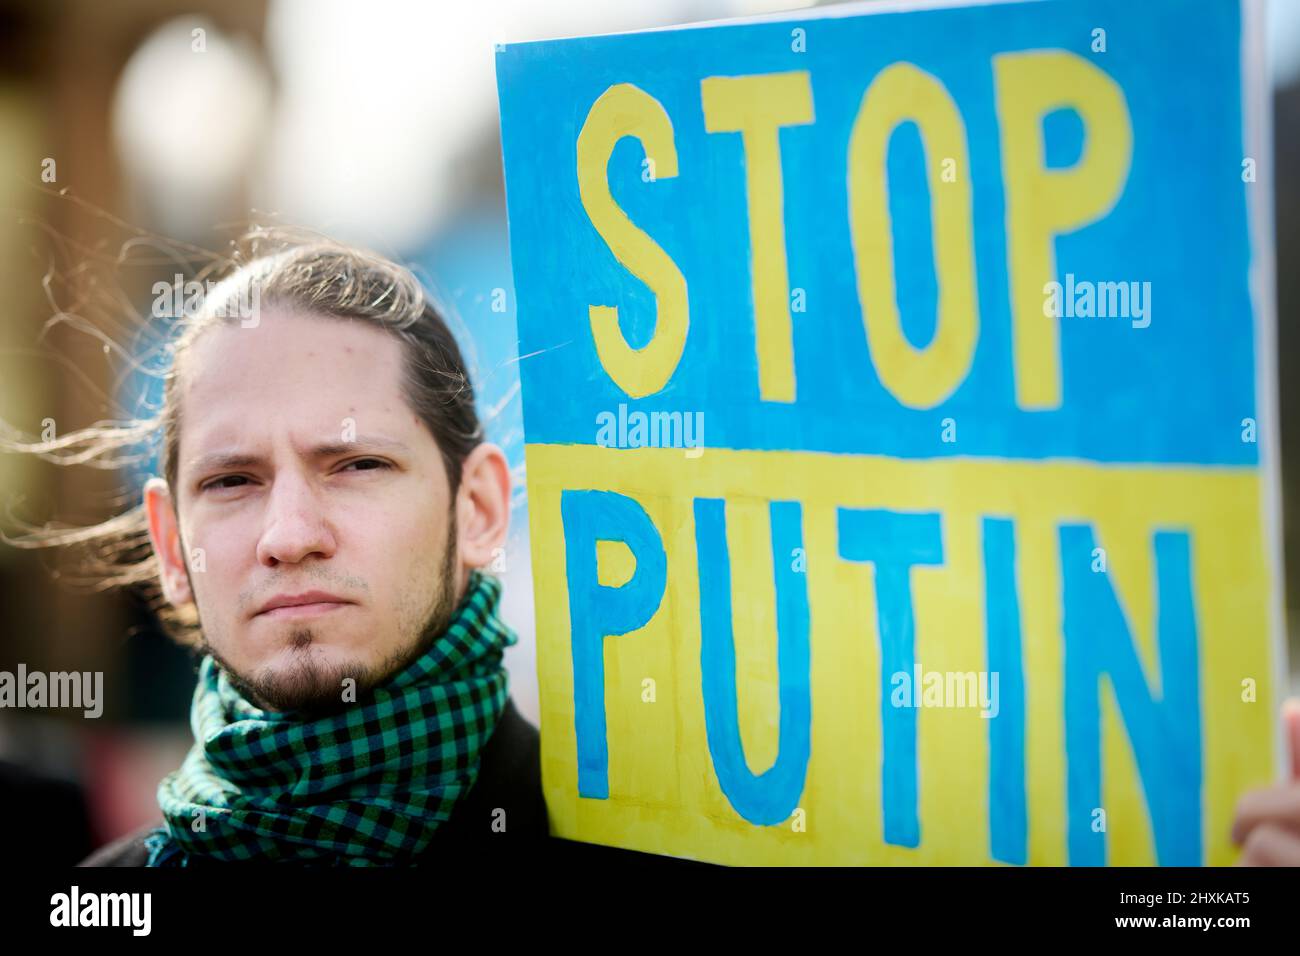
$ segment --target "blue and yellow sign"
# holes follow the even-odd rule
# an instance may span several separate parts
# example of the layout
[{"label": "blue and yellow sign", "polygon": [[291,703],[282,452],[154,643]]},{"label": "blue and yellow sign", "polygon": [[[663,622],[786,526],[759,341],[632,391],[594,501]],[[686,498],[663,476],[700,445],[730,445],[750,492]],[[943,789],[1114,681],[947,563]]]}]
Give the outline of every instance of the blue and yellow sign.
[{"label": "blue and yellow sign", "polygon": [[503,46],[497,55],[510,232],[518,312],[539,665],[544,790],[558,836],[728,864],[1225,864],[1236,858],[1228,833],[1236,798],[1276,773],[1274,720],[1282,672],[1266,157],[1260,156],[1253,7],[1228,0],[1041,2],[874,12],[870,3],[777,19]]}]

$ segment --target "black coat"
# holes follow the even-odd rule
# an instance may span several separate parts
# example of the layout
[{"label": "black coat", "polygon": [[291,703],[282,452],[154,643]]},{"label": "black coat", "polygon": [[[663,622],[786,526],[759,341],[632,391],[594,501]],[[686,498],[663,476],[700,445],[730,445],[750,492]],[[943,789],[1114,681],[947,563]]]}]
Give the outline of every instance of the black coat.
[{"label": "black coat", "polygon": [[[512,700],[508,699],[496,729],[482,752],[480,770],[475,785],[456,806],[447,822],[438,828],[425,856],[443,858],[450,854],[471,853],[476,857],[544,858],[546,862],[657,865],[684,864],[688,861],[552,838],[541,784],[539,731],[516,710]],[[143,837],[162,824],[160,820],[98,849],[78,865],[90,867],[142,867],[148,859]],[[492,830],[497,808],[504,809],[505,830]],[[214,861],[201,857],[191,860],[191,865],[219,865]]]}]

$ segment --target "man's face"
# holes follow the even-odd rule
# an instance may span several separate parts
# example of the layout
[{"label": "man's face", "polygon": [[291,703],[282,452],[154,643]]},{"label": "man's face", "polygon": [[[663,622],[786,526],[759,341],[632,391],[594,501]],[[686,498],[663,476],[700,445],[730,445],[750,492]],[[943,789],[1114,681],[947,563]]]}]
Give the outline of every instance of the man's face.
[{"label": "man's face", "polygon": [[[185,359],[178,383],[181,421],[176,488],[172,488],[189,579],[207,647],[247,697],[276,710],[328,711],[342,705],[347,677],[361,690],[380,682],[420,654],[446,624],[458,598],[455,511],[439,447],[401,394],[402,354],[397,340],[366,324],[265,308],[257,327],[220,326],[203,333]],[[265,611],[269,601],[295,605]]]}]

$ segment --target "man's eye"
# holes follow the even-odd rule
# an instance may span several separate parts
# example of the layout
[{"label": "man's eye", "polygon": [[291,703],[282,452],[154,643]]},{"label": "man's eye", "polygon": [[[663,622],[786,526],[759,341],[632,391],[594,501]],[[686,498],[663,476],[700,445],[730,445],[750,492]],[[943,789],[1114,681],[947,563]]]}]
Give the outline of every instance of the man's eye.
[{"label": "man's eye", "polygon": [[[345,469],[350,468],[354,465],[371,465],[381,469],[387,469],[391,467],[388,463],[377,459],[361,459],[350,463],[343,468]],[[372,468],[364,468],[363,470],[375,470]]]},{"label": "man's eye", "polygon": [[234,481],[238,481],[242,482],[247,480],[244,476],[236,475],[231,475],[215,479],[201,486],[200,491],[206,491],[214,489],[238,487],[238,485],[234,485],[222,484],[225,482]]}]

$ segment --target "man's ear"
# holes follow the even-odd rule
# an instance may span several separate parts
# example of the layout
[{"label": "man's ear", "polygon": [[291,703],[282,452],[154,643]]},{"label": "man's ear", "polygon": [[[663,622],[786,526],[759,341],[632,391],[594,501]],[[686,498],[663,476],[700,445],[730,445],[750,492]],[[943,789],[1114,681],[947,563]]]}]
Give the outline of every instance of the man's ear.
[{"label": "man's ear", "polygon": [[479,569],[490,564],[500,555],[499,549],[504,546],[508,530],[511,485],[508,464],[504,454],[497,445],[485,442],[478,445],[463,462],[461,480],[457,495],[458,548],[462,565]]},{"label": "man's ear", "polygon": [[152,477],[146,483],[144,489],[144,506],[147,518],[149,534],[159,567],[164,595],[169,603],[178,607],[193,602],[193,597],[184,559],[183,544],[181,540],[173,501],[167,484],[162,478]]}]

